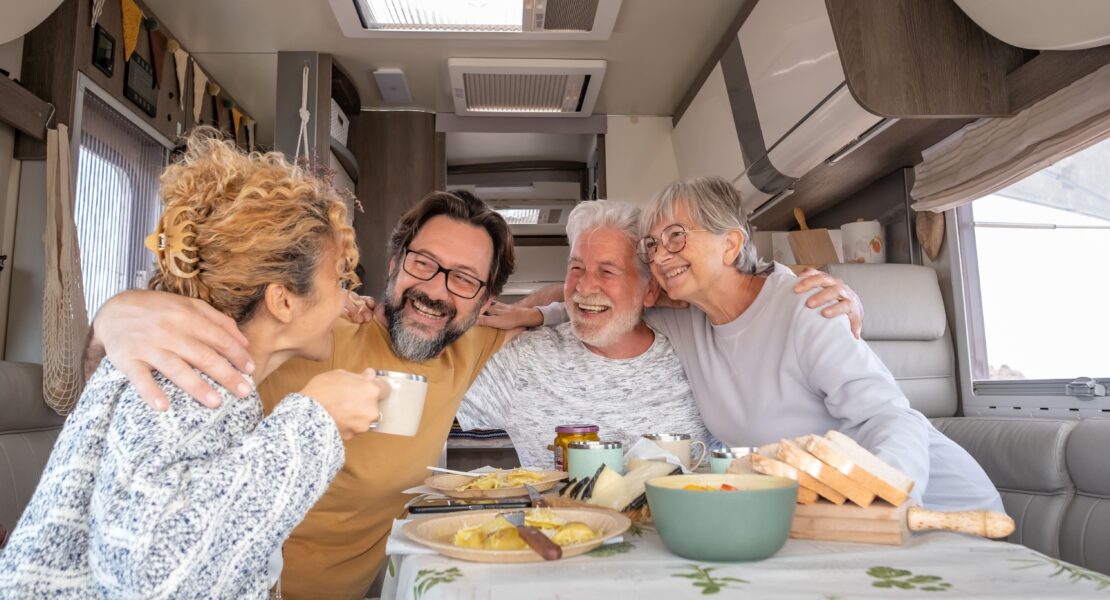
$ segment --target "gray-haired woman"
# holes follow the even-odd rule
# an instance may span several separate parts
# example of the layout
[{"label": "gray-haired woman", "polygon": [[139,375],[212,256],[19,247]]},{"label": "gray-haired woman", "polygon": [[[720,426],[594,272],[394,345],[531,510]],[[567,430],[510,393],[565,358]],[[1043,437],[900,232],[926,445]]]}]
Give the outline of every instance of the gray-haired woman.
[{"label": "gray-haired woman", "polygon": [[711,176],[673,183],[657,195],[642,215],[641,226],[647,233],[639,243],[638,254],[671,298],[692,304],[690,310],[657,310],[651,323],[670,339],[688,375],[701,416],[714,436],[731,446],[752,446],[836,428],[915,479],[914,499],[929,508],[1002,510],[1001,498],[979,465],[961,448],[932,427],[922,414],[912,408],[889,372],[864,342],[853,338],[845,319],[828,320],[806,306],[807,296],[794,294],[795,278],[758,259],[738,192],[726,181]]}]

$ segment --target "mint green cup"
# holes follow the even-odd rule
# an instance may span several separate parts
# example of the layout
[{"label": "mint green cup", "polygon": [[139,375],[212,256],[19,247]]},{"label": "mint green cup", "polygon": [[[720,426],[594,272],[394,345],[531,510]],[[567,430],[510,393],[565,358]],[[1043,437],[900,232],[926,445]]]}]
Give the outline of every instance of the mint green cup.
[{"label": "mint green cup", "polygon": [[[796,503],[797,483],[790,479],[760,475],[714,474],[668,476],[654,479],[646,483],[647,499],[655,526],[666,547],[676,555],[695,560],[730,562],[760,560],[770,557],[784,545],[790,531]],[[702,491],[681,489],[688,485],[707,485],[716,489],[727,483],[738,491]]]}]

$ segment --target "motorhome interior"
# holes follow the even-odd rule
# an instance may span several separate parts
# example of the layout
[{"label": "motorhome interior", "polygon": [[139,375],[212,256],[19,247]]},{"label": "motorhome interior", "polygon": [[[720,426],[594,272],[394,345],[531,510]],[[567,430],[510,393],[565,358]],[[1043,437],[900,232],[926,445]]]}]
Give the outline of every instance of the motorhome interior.
[{"label": "motorhome interior", "polygon": [[[961,595],[1097,596],[1110,590],[1110,319],[1102,265],[1110,247],[1110,4],[1099,0],[208,0],[4,0],[0,15],[0,598],[57,597],[519,598],[666,597],[740,590],[762,597],[887,597],[915,589]],[[529,503],[519,477],[445,486],[426,467],[559,472],[543,490],[551,515],[523,508],[563,557],[495,516]],[[281,214],[312,207],[319,223],[279,226]],[[345,238],[358,248],[358,264],[341,260]],[[238,317],[225,307],[239,294],[251,303]],[[768,501],[775,486],[793,488],[787,500]],[[677,471],[683,485],[656,479]]]}]

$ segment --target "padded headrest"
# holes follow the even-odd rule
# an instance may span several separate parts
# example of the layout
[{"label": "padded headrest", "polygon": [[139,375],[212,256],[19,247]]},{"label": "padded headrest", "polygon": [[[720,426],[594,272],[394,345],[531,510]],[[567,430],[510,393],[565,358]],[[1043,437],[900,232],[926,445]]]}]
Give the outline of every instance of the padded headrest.
[{"label": "padded headrest", "polygon": [[866,264],[840,263],[827,265],[827,271],[833,276],[841,279],[859,295],[864,308],[864,320],[862,336],[866,340],[891,340],[930,341],[942,338],[946,327],[946,314],[936,274],[932,268],[917,265],[895,264]]},{"label": "padded headrest", "polygon": [[61,426],[66,419],[49,408],[43,401],[43,393],[42,366],[37,364],[0,361],[0,434]]}]

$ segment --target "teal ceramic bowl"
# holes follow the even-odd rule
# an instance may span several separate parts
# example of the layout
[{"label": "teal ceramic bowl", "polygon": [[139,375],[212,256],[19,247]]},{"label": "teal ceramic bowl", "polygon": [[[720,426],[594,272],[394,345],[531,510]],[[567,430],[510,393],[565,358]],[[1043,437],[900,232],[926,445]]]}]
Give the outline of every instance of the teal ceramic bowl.
[{"label": "teal ceramic bowl", "polygon": [[[797,483],[790,479],[761,475],[717,474],[662,476],[646,483],[647,499],[655,526],[666,547],[679,556],[696,560],[732,562],[760,560],[771,556],[783,546],[789,534],[796,504]],[[683,489],[692,485],[708,486],[718,490],[723,483],[735,487],[736,491],[706,491]]]}]

